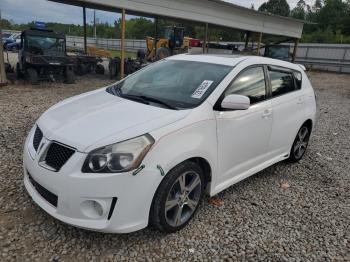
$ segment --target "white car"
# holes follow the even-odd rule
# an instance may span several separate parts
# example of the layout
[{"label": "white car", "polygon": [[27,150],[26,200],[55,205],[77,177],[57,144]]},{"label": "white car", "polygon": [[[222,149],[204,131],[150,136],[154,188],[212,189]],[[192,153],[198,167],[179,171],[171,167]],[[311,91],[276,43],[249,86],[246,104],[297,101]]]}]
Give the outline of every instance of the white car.
[{"label": "white car", "polygon": [[151,225],[162,231],[173,232],[184,227],[193,217],[204,194],[214,195],[234,184],[282,160],[298,161],[303,157],[315,121],[316,107],[314,91],[308,78],[301,66],[277,60],[250,56],[178,55],[152,64],[112,85],[67,99],[53,106],[42,115],[29,133],[24,149],[24,184],[29,194],[38,205],[55,218],[72,225],[96,231],[122,233],[136,231]]}]

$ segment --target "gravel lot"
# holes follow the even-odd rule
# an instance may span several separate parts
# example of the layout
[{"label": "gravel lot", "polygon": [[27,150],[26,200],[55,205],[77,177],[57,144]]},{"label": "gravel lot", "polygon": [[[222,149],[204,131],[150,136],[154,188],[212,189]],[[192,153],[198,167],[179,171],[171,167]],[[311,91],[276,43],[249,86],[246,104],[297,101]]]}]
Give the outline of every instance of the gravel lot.
[{"label": "gravel lot", "polygon": [[259,260],[280,261],[350,261],[350,120],[350,75],[342,75],[322,73],[310,73],[318,98],[319,120],[312,137],[310,146],[303,161],[298,164],[279,163],[242,182],[235,185],[216,196],[223,202],[222,206],[213,205],[206,199],[197,215],[187,228],[177,233],[167,235],[147,229],[132,234],[116,235],[91,232],[69,226],[52,218],[34,204],[25,191],[22,181],[22,148],[27,133],[38,117],[50,106],[64,98],[106,85],[110,80],[94,77],[79,80],[76,85],[52,84],[45,84],[34,86],[19,83],[0,89],[0,261],[7,261],[64,261],[163,260],[207,260],[242,260],[255,261]]}]

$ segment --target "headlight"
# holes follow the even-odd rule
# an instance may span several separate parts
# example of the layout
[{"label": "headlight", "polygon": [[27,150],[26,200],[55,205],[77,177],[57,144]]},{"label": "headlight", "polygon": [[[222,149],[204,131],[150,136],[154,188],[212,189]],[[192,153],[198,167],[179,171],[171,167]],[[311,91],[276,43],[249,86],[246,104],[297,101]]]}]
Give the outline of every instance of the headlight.
[{"label": "headlight", "polygon": [[82,172],[87,173],[113,173],[126,172],[137,168],[141,163],[147,153],[153,144],[155,140],[149,135],[147,134],[142,136],[100,148],[96,149],[89,153],[82,168]]}]

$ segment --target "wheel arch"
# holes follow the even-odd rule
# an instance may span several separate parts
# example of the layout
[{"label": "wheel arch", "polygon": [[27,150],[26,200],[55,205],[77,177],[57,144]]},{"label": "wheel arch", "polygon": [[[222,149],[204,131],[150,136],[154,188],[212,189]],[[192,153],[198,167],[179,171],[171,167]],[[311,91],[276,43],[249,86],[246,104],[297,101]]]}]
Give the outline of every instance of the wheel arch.
[{"label": "wheel arch", "polygon": [[204,195],[206,190],[208,193],[210,189],[210,184],[212,180],[212,169],[209,162],[205,158],[201,157],[190,157],[178,163],[169,169],[166,173],[163,178],[157,186],[157,187],[153,195],[151,205],[149,209],[148,218],[148,225],[151,225],[151,221],[154,217],[152,215],[152,209],[153,211],[156,196],[160,189],[162,183],[164,179],[173,169],[182,164],[188,162],[196,163],[200,167],[203,172],[204,178],[205,180]]},{"label": "wheel arch", "polygon": [[310,130],[310,134],[312,132],[313,126],[313,121],[311,119],[307,119],[302,125],[303,126],[307,126]]},{"label": "wheel arch", "polygon": [[205,158],[201,157],[193,157],[188,159],[184,161],[182,162],[184,162],[188,161],[193,162],[199,165],[203,172],[205,180],[206,185],[212,181],[212,170],[210,164]]}]

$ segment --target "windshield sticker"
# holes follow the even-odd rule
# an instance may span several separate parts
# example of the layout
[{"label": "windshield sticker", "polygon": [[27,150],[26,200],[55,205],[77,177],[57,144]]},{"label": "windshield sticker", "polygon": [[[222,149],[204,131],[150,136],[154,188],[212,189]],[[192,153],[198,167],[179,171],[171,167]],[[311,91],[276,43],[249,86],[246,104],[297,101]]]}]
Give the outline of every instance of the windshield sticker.
[{"label": "windshield sticker", "polygon": [[208,80],[204,80],[201,84],[194,92],[191,96],[193,98],[200,99],[204,94],[210,86],[211,86],[214,81]]}]

